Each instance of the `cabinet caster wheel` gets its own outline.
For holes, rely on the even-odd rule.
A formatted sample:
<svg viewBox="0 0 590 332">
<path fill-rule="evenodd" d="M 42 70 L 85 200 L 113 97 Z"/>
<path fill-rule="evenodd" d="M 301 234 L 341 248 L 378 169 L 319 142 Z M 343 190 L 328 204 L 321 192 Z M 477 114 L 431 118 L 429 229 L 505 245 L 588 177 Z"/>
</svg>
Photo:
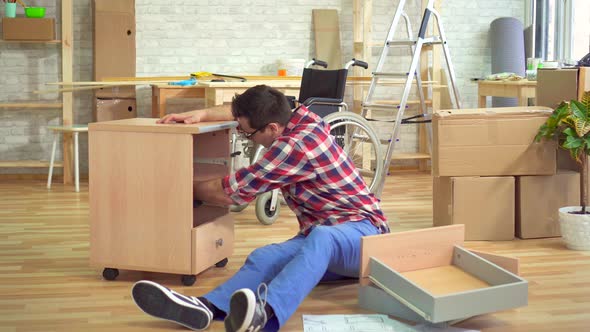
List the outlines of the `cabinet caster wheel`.
<svg viewBox="0 0 590 332">
<path fill-rule="evenodd" d="M 105 268 L 103 271 L 102 276 L 103 274 L 104 279 L 109 280 L 115 280 L 119 274 L 119 270 L 118 269 L 110 268 Z"/>
<path fill-rule="evenodd" d="M 224 258 L 224 259 L 216 263 L 215 266 L 219 268 L 224 267 L 226 266 L 228 262 L 228 258 Z"/>
<path fill-rule="evenodd" d="M 194 275 L 183 275 L 181 278 L 182 284 L 186 286 L 191 286 L 195 283 L 196 279 L 196 276 Z"/>
</svg>

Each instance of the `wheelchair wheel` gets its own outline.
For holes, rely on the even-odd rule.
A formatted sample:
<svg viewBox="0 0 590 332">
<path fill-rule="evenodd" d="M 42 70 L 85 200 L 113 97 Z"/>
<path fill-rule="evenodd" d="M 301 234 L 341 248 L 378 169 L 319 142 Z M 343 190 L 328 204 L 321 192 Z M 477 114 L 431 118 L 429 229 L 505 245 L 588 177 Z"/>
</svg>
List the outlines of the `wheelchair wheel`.
<svg viewBox="0 0 590 332">
<path fill-rule="evenodd" d="M 281 206 L 280 201 L 277 201 L 276 207 L 274 211 L 270 210 L 272 196 L 272 192 L 267 192 L 258 196 L 256 200 L 255 212 L 258 219 L 262 224 L 267 225 L 271 225 L 275 222 L 279 215 L 280 207 Z"/>
<path fill-rule="evenodd" d="M 376 189 L 377 185 L 382 181 L 383 171 L 383 159 L 380 141 L 368 121 L 356 113 L 345 111 L 330 114 L 324 117 L 324 121 L 331 126 L 331 133 L 334 137 L 336 141 L 348 155 L 372 192 Z"/>
</svg>

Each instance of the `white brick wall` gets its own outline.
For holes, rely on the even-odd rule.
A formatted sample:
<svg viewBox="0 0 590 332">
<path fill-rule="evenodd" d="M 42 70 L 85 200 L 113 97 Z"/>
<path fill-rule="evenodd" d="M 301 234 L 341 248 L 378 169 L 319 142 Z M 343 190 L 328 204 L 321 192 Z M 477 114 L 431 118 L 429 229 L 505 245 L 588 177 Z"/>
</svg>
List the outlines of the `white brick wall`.
<svg viewBox="0 0 590 332">
<path fill-rule="evenodd" d="M 136 0 L 137 50 L 137 76 L 181 75 L 197 71 L 270 75 L 275 73 L 277 60 L 283 58 L 311 58 L 314 52 L 311 12 L 313 8 L 333 8 L 339 10 L 344 58 L 350 58 L 352 53 L 352 0 L 297 0 L 289 1 L 267 0 L 181 0 L 165 3 L 154 0 Z M 522 19 L 524 15 L 524 0 L 445 0 L 442 14 L 464 107 L 476 106 L 476 85 L 468 79 L 490 73 L 489 43 L 487 34 L 491 21 L 498 17 L 511 16 Z M 36 44 L 0 44 L 0 102 L 49 99 L 56 99 L 56 95 L 33 95 L 32 90 L 47 88 L 43 83 L 57 81 L 59 77 L 59 46 Z M 49 159 L 52 139 L 44 126 L 60 123 L 60 110 L 29 111 L 0 109 L 0 159 Z M 74 7 L 74 80 L 85 81 L 92 79 L 92 18 L 90 0 L 74 0 Z M 374 0 L 373 34 L 376 41 L 382 40 L 393 16 L 396 0 Z M 86 123 L 91 119 L 91 93 L 82 91 L 74 95 L 75 122 Z M 150 112 L 150 91 L 146 87 L 138 88 L 138 108 L 140 116 L 148 116 Z M 401 146 L 406 152 L 416 148 L 416 128 L 405 128 Z M 55 0 L 29 0 L 27 4 L 48 7 L 47 17 L 55 17 L 59 9 Z M 408 0 L 408 12 L 416 31 L 420 19 L 419 0 Z M 86 135 L 81 139 L 82 171 L 86 171 Z M 177 110 L 191 109 L 195 105 L 176 101 L 173 108 Z M 20 170 L 0 168 L 0 173 L 14 173 Z M 371 62 L 375 63 L 378 54 L 376 50 Z"/>
</svg>

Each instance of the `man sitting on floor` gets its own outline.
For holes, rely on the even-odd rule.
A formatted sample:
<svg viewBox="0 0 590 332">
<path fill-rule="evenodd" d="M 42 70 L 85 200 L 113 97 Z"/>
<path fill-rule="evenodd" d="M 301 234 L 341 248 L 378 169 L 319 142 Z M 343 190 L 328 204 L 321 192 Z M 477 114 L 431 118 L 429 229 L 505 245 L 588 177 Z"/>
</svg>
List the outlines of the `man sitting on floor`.
<svg viewBox="0 0 590 332">
<path fill-rule="evenodd" d="M 326 123 L 303 105 L 292 111 L 286 98 L 281 92 L 260 84 L 235 97 L 230 110 L 222 111 L 209 109 L 168 115 L 160 119 L 159 123 L 190 123 L 225 120 L 235 120 L 239 123 L 238 130 L 242 136 L 269 149 L 260 160 L 221 179 L 194 183 L 194 200 L 224 205 L 245 204 L 255 199 L 257 195 L 279 188 L 298 219 L 300 230 L 296 236 L 282 243 L 268 245 L 254 250 L 239 271 L 231 278 L 210 292 L 200 297 L 185 296 L 151 281 L 139 281 L 133 286 L 132 295 L 137 305 L 148 314 L 172 321 L 195 330 L 203 330 L 209 326 L 212 319 L 224 319 L 226 331 L 239 331 L 278 330 L 296 310 L 302 301 L 320 281 L 351 277 L 358 277 L 360 264 L 360 237 L 390 232 L 389 227 L 376 198 L 371 192 L 351 161 L 329 133 Z"/>
</svg>

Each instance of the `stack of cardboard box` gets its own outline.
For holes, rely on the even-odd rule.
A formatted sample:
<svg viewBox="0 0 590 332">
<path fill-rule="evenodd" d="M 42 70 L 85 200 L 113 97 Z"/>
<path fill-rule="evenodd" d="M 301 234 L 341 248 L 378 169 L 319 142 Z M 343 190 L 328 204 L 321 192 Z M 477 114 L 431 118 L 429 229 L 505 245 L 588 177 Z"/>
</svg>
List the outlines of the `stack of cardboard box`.
<svg viewBox="0 0 590 332">
<path fill-rule="evenodd" d="M 557 171 L 557 144 L 551 141 L 533 142 L 538 130 L 553 110 L 546 107 L 515 107 L 509 108 L 469 109 L 440 111 L 433 116 L 433 204 L 434 226 L 457 224 L 465 224 L 465 240 L 512 240 L 515 235 L 524 238 L 559 236 L 558 208 L 569 205 L 577 205 L 579 201 L 579 174 L 573 171 Z"/>
</svg>

